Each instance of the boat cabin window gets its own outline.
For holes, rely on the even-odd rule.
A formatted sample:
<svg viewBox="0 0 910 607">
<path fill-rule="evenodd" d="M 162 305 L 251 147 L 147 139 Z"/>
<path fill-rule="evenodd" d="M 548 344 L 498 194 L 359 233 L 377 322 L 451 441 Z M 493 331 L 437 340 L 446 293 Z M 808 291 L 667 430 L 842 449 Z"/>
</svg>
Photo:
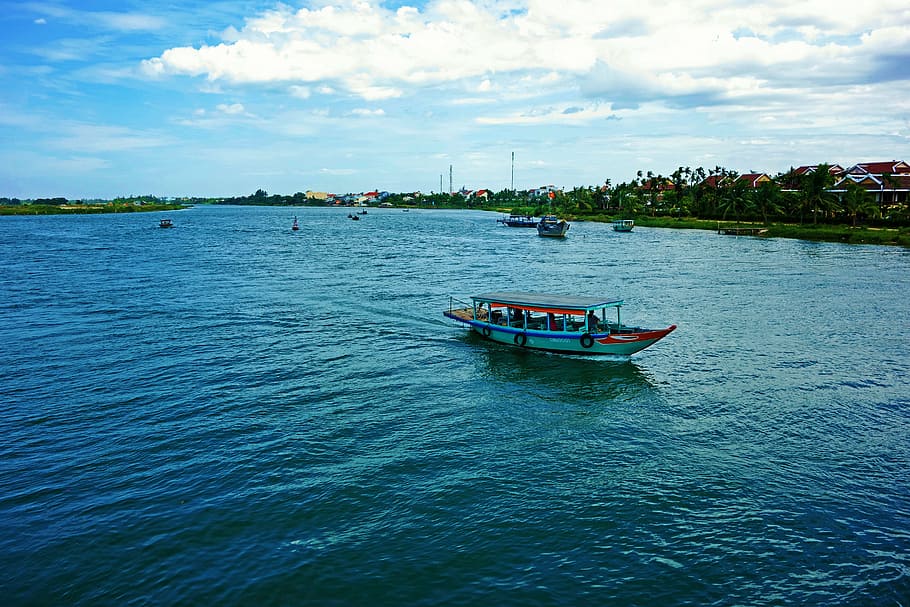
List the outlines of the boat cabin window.
<svg viewBox="0 0 910 607">
<path fill-rule="evenodd" d="M 524 326 L 524 313 L 521 309 L 517 309 L 509 308 L 509 324 L 514 327 L 520 327 Z"/>
</svg>

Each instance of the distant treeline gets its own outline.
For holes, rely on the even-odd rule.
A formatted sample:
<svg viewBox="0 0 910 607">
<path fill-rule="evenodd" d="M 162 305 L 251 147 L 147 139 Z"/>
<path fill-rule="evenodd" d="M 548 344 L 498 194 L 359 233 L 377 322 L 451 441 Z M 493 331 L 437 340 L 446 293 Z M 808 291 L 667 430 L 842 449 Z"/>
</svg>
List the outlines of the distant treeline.
<svg viewBox="0 0 910 607">
<path fill-rule="evenodd" d="M 879 194 L 884 200 L 877 200 L 875 194 L 852 182 L 847 182 L 842 190 L 833 190 L 835 178 L 828 165 L 820 164 L 813 172 L 801 174 L 791 170 L 773 177 L 767 176 L 757 183 L 723 167 L 707 170 L 681 167 L 668 176 L 639 172 L 635 180 L 614 185 L 608 180 L 602 185 L 555 192 L 550 204 L 564 215 L 580 217 L 603 214 L 616 214 L 628 217 L 685 217 L 706 220 L 795 223 L 828 224 L 910 226 L 910 214 L 905 191 L 895 187 L 884 190 Z"/>
<path fill-rule="evenodd" d="M 502 190 L 498 192 L 483 190 L 482 197 L 475 193 L 411 193 L 389 194 L 383 201 L 398 206 L 452 208 L 505 209 L 535 215 L 551 212 L 570 218 L 647 217 L 686 217 L 695 219 L 771 223 L 871 225 L 897 227 L 910 225 L 910 211 L 904 191 L 892 186 L 879 194 L 882 199 L 854 182 L 847 182 L 842 190 L 833 190 L 835 178 L 826 164 L 821 164 L 813 171 L 802 175 L 792 170 L 754 182 L 736 172 L 719 166 L 712 169 L 680 167 L 668 176 L 639 171 L 635 179 L 613 185 L 609 179 L 597 186 L 580 186 L 567 190 L 554 189 L 543 194 L 533 191 Z M 261 189 L 250 195 L 219 200 L 222 204 L 322 206 L 326 201 L 309 198 L 302 191 L 292 195 L 270 195 Z"/>
<path fill-rule="evenodd" d="M 512 190 L 424 194 L 417 192 L 383 194 L 383 202 L 398 206 L 503 210 L 536 215 L 550 212 L 569 218 L 601 220 L 618 217 L 662 217 L 771 223 L 868 225 L 886 227 L 910 226 L 910 210 L 906 191 L 889 184 L 890 177 L 884 176 L 886 188 L 877 195 L 850 181 L 840 190 L 833 190 L 834 178 L 826 164 L 819 164 L 813 172 L 799 174 L 792 169 L 774 177 L 764 176 L 760 183 L 720 166 L 711 169 L 680 167 L 668 176 L 639 171 L 635 179 L 614 185 L 608 178 L 602 185 L 574 187 L 570 190 L 554 189 L 545 192 Z M 270 194 L 261 188 L 251 195 L 219 198 L 210 197 L 160 198 L 150 195 L 119 198 L 109 201 L 87 200 L 69 201 L 63 197 L 23 201 L 15 198 L 0 198 L 0 206 L 30 205 L 48 207 L 112 205 L 111 211 L 161 204 L 178 205 L 207 204 L 292 206 L 324 206 L 332 203 L 297 192 L 292 195 Z"/>
<path fill-rule="evenodd" d="M 190 204 L 187 200 L 176 202 L 151 196 L 146 196 L 139 198 L 120 198 L 113 200 L 69 200 L 62 197 L 21 200 L 16 198 L 0 198 L 0 215 L 30 215 L 126 213 L 150 211 L 173 210 L 184 208 Z"/>
</svg>

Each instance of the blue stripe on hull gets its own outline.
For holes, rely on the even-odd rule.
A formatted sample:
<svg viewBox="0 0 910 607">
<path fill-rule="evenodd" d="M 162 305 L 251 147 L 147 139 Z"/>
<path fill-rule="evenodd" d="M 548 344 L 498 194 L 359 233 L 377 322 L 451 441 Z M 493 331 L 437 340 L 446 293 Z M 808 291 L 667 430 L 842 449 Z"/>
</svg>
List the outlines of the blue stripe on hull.
<svg viewBox="0 0 910 607">
<path fill-rule="evenodd" d="M 593 334 L 594 341 L 592 347 L 583 348 L 579 333 L 557 332 L 529 331 L 476 321 L 463 321 L 456 319 L 462 322 L 466 322 L 473 330 L 490 340 L 507 345 L 520 346 L 526 348 L 569 353 L 593 355 L 608 355 L 629 356 L 653 344 L 658 339 L 639 340 L 626 343 L 604 344 L 597 343 L 596 338 L 604 338 L 607 334 Z M 520 335 L 524 336 L 524 346 L 519 343 Z M 487 336 L 485 329 L 490 330 Z"/>
</svg>

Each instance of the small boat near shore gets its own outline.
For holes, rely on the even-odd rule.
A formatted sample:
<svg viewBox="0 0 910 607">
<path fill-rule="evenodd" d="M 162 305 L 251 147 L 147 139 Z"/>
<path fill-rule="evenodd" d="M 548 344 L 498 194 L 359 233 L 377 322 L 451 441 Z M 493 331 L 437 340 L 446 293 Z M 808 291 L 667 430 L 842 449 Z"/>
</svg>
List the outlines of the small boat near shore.
<svg viewBox="0 0 910 607">
<path fill-rule="evenodd" d="M 459 322 L 486 338 L 499 343 L 525 348 L 575 354 L 608 355 L 627 357 L 652 345 L 676 329 L 676 324 L 663 329 L 650 329 L 625 325 L 621 317 L 622 300 L 608 298 L 520 292 L 492 292 L 472 296 L 470 305 L 450 297 L 449 309 L 443 312 L 443 316 Z M 615 320 L 607 318 L 607 311 L 615 308 Z"/>
<path fill-rule="evenodd" d="M 174 227 L 174 225 L 171 219 L 161 219 L 159 223 L 159 227 L 162 228 L 170 228 Z"/>
<path fill-rule="evenodd" d="M 507 217 L 496 219 L 497 223 L 501 223 L 509 227 L 522 228 L 533 228 L 537 227 L 538 221 L 533 216 L 516 214 L 511 214 Z"/>
<path fill-rule="evenodd" d="M 560 220 L 554 215 L 544 215 L 536 225 L 539 236 L 550 237 L 564 237 L 571 225 L 564 220 Z"/>
<path fill-rule="evenodd" d="M 622 219 L 618 220 L 614 220 L 612 223 L 612 227 L 614 231 L 619 232 L 631 232 L 634 227 L 634 220 L 628 219 Z"/>
</svg>

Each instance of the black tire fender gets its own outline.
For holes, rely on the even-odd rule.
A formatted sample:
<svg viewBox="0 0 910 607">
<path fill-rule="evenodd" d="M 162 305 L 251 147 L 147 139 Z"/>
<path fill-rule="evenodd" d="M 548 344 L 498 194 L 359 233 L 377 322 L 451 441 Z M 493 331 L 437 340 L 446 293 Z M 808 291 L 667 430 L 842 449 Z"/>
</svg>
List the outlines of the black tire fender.
<svg viewBox="0 0 910 607">
<path fill-rule="evenodd" d="M 584 333 L 580 338 L 580 345 L 584 348 L 591 348 L 594 343 L 594 338 L 588 333 Z"/>
<path fill-rule="evenodd" d="M 489 327 L 485 326 L 482 329 L 482 335 L 485 337 L 489 337 L 491 334 L 491 330 Z"/>
<path fill-rule="evenodd" d="M 525 346 L 527 341 L 527 335 L 524 333 L 517 333 L 514 338 L 514 343 L 519 346 Z"/>
</svg>

